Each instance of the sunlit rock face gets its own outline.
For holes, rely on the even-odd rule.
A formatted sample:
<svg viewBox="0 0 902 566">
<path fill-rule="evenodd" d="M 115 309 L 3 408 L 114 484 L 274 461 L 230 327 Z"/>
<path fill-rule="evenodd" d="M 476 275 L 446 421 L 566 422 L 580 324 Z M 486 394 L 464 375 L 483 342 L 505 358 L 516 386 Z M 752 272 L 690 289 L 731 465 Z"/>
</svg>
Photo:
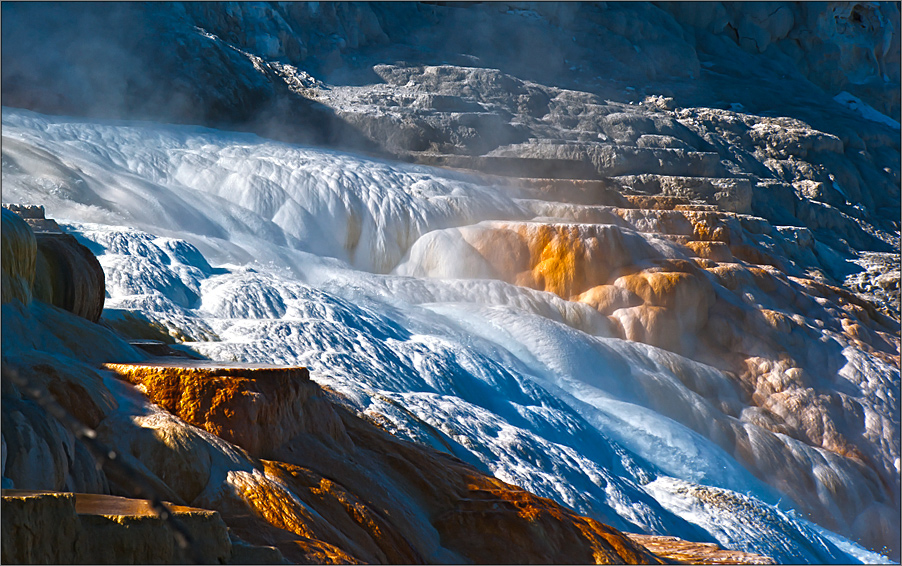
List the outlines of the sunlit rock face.
<svg viewBox="0 0 902 566">
<path fill-rule="evenodd" d="M 105 364 L 107 368 L 117 372 L 141 387 L 155 403 L 186 421 L 224 439 L 243 447 L 256 457 L 264 457 L 298 434 L 324 434 L 341 443 L 343 430 L 331 411 L 322 406 L 328 403 L 318 394 L 319 388 L 311 382 L 305 368 L 233 368 L 211 364 L 207 366 L 186 362 L 182 364 L 137 365 Z"/>
<path fill-rule="evenodd" d="M 3 110 L 3 201 L 45 205 L 68 232 L 98 255 L 107 279 L 103 323 L 131 337 L 158 339 L 215 360 L 309 367 L 311 379 L 345 395 L 352 407 L 402 437 L 428 445 L 618 529 L 713 543 L 793 563 L 877 559 L 822 527 L 898 560 L 899 446 L 899 13 L 896 3 L 713 3 L 361 4 L 173 4 L 103 7 L 4 5 L 3 102 L 43 112 L 168 121 L 250 130 L 270 139 L 203 128 L 56 118 L 8 107 Z M 246 422 L 233 430 L 253 459 L 281 450 Z M 298 555 L 341 561 L 373 547 L 359 540 L 351 553 L 333 538 Z M 276 142 L 272 138 L 364 150 L 421 164 L 410 165 Z M 230 434 L 220 415 L 204 408 L 183 417 L 209 433 Z M 174 457 L 171 465 L 206 478 L 206 462 Z M 171 497 L 198 497 L 202 481 L 190 480 Z M 173 445 L 196 443 L 195 436 L 160 432 Z M 155 391 L 181 390 L 172 376 L 157 381 Z M 266 537 L 297 542 L 281 528 Z M 240 473 L 232 484 L 254 485 Z"/>
<path fill-rule="evenodd" d="M 88 189 L 104 195 L 110 186 L 123 187 L 136 207 L 79 209 L 42 190 L 33 170 L 8 173 L 3 179 L 13 196 L 39 195 L 75 216 L 95 223 L 64 226 L 97 254 L 107 273 L 107 323 L 125 332 L 145 325 L 214 360 L 308 366 L 313 379 L 347 396 L 352 406 L 402 437 L 432 446 L 621 530 L 669 534 L 771 556 L 779 561 L 843 561 L 851 557 L 804 520 L 773 507 L 780 502 L 872 547 L 890 543 L 897 487 L 894 399 L 898 394 L 894 329 L 879 309 L 829 281 L 838 255 L 803 228 L 775 226 L 762 218 L 726 212 L 676 196 L 628 195 L 598 206 L 563 197 L 588 198 L 603 183 L 505 180 L 389 163 L 260 140 L 250 136 L 162 127 L 145 136 L 140 128 L 58 122 L 36 114 L 6 111 L 4 136 L 78 164 Z M 154 483 L 172 500 L 203 506 L 207 483 L 221 484 L 205 459 L 162 458 L 160 449 L 142 447 L 144 433 L 128 448 L 152 463 Z M 761 521 L 736 523 L 734 507 L 715 507 L 700 516 L 693 490 L 656 489 L 655 478 L 671 478 L 727 493 L 754 494 L 742 504 L 760 511 Z M 105 439 L 131 438 L 123 433 L 126 413 L 100 423 Z M 205 409 L 184 418 L 218 434 L 216 411 Z M 260 467 L 240 465 L 229 482 L 252 486 Z M 168 376 L 151 389 L 172 392 L 174 408 L 183 381 Z M 317 557 L 348 551 L 334 537 L 316 548 Z M 328 473 L 271 449 L 264 458 Z M 233 499 L 233 516 L 244 515 L 255 496 Z M 270 544 L 299 540 L 278 529 L 265 535 Z M 196 442 L 177 433 L 160 433 L 173 447 Z M 167 205 L 158 217 L 146 213 L 150 195 Z M 97 161 L 99 139 L 114 149 L 113 159 Z M 144 428 L 173 427 L 165 419 L 140 417 Z M 171 485 L 159 479 L 170 466 L 182 478 Z M 124 217 L 141 229 L 116 227 L 114 218 Z M 317 224 L 292 223 L 283 209 Z M 168 236 L 151 235 L 151 222 L 159 222 Z M 240 462 L 249 457 L 230 452 L 227 461 Z M 249 441 L 252 454 L 264 444 Z M 223 178 L 234 190 L 223 194 Z"/>
<path fill-rule="evenodd" d="M 233 552 L 226 526 L 215 512 L 170 505 L 169 510 L 191 539 L 191 549 L 182 549 L 171 533 L 171 527 L 154 512 L 147 501 L 83 493 L 47 493 L 18 490 L 3 491 L 3 562 L 32 564 L 43 563 L 176 563 L 198 560 L 208 563 L 237 563 L 241 556 Z"/>
<path fill-rule="evenodd" d="M 288 558 L 330 563 L 354 562 L 407 563 L 446 561 L 454 557 L 478 563 L 506 561 L 522 562 L 645 563 L 657 560 L 618 532 L 594 520 L 578 516 L 555 503 L 489 477 L 458 460 L 398 440 L 326 399 L 320 387 L 309 380 L 304 368 L 259 368 L 201 362 L 106 364 L 109 369 L 138 386 L 149 398 L 176 415 L 244 448 L 248 454 L 232 449 L 230 458 L 240 458 L 227 469 L 222 468 L 223 453 L 211 455 L 208 466 L 193 443 L 176 440 L 177 427 L 141 422 L 159 432 L 137 443 L 139 436 L 117 435 L 114 428 L 104 428 L 102 436 L 117 444 L 129 446 L 130 453 L 158 469 L 159 477 L 188 497 L 184 500 L 222 512 L 227 523 L 236 518 L 238 532 L 254 543 L 275 543 Z M 173 452 L 166 463 L 154 462 L 152 442 L 169 438 L 165 445 Z M 198 461 L 189 468 L 173 464 L 173 456 L 187 462 Z M 266 454 L 261 466 L 247 456 Z M 184 483 L 199 480 L 202 490 Z M 273 539 L 273 527 L 286 532 Z M 249 511 L 256 521 L 241 520 Z"/>
</svg>

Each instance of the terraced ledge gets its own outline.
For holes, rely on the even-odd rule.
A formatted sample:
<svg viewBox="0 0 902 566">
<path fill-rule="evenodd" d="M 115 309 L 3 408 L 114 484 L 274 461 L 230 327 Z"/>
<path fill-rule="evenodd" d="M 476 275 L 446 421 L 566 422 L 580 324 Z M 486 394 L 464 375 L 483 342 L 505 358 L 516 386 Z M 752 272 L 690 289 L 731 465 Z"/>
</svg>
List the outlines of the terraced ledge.
<svg viewBox="0 0 902 566">
<path fill-rule="evenodd" d="M 2 550 L 0 554 L 3 563 L 52 563 L 99 564 L 184 563 L 189 561 L 177 543 L 171 529 L 152 509 L 149 501 L 105 495 L 44 491 L 2 490 Z M 170 504 L 172 515 L 180 521 L 192 538 L 191 553 L 209 563 L 228 563 L 232 557 L 232 546 L 227 527 L 218 512 Z M 261 549 L 274 554 L 276 549 Z"/>
<path fill-rule="evenodd" d="M 501 176 L 516 177 L 552 177 L 562 179 L 578 179 L 597 176 L 596 169 L 589 163 L 578 159 L 510 156 L 480 156 L 419 154 L 412 158 L 419 164 L 460 169 L 468 169 Z"/>
<path fill-rule="evenodd" d="M 623 533 L 629 538 L 660 557 L 678 564 L 777 564 L 772 558 L 763 555 L 733 550 L 726 550 L 713 543 L 692 542 L 669 536 L 660 536 Z"/>
<path fill-rule="evenodd" d="M 175 360 L 168 358 L 144 363 L 108 363 L 103 366 L 123 379 L 137 386 L 155 403 L 188 422 L 243 448 L 256 457 L 263 457 L 300 433 L 325 434 L 341 442 L 340 426 L 317 385 L 311 381 L 306 367 L 285 367 L 257 364 L 234 364 L 195 360 Z"/>
<path fill-rule="evenodd" d="M 623 208 L 648 208 L 664 210 L 704 210 L 730 212 L 745 214 L 751 213 L 752 191 L 751 181 L 745 178 L 674 176 L 649 174 L 580 179 L 527 177 L 511 178 L 489 178 L 514 190 L 520 197 L 577 204 L 611 206 Z"/>
<path fill-rule="evenodd" d="M 487 154 L 493 157 L 513 157 L 555 160 L 571 160 L 583 163 L 594 170 L 594 178 L 627 175 L 652 174 L 671 176 L 710 177 L 718 177 L 726 175 L 727 171 L 717 153 L 678 148 L 650 148 L 610 143 L 582 142 L 569 142 L 561 143 L 557 140 L 537 140 L 537 141 L 500 147 Z"/>
</svg>

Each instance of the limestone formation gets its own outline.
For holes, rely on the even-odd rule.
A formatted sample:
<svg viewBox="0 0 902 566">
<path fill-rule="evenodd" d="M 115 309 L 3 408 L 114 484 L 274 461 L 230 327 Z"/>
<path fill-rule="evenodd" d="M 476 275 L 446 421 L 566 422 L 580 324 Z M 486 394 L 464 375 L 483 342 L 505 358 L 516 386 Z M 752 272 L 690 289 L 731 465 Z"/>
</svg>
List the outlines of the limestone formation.
<svg viewBox="0 0 902 566">
<path fill-rule="evenodd" d="M 709 438 L 718 438 L 725 429 L 734 441 L 726 443 L 756 476 L 779 485 L 795 484 L 790 491 L 798 505 L 812 513 L 830 516 L 824 522 L 838 529 L 853 529 L 896 498 L 894 448 L 884 453 L 884 435 L 898 426 L 881 420 L 862 427 L 856 400 L 829 387 L 836 369 L 843 366 L 841 341 L 848 341 L 891 366 L 899 366 L 898 322 L 884 315 L 877 307 L 841 288 L 817 282 L 799 267 L 814 265 L 805 231 L 778 231 L 763 219 L 717 211 L 673 210 L 558 205 L 535 209 L 547 217 L 540 223 L 483 222 L 478 225 L 432 232 L 416 243 L 398 273 L 434 277 L 493 277 L 589 304 L 608 317 L 620 337 L 657 346 L 726 370 L 736 377 L 737 390 L 750 406 L 740 414 L 731 410 L 717 423 L 685 423 Z M 856 481 L 860 491 L 852 500 L 835 483 L 816 478 L 806 461 L 784 456 L 789 448 L 774 434 L 785 435 L 829 452 Z M 654 232 L 668 238 L 682 259 L 652 249 L 633 231 Z M 825 328 L 838 342 L 814 340 L 815 328 Z M 858 530 L 854 535 L 868 541 L 883 528 Z M 749 424 L 765 429 L 764 433 L 747 428 Z M 810 479 L 796 483 L 790 477 Z"/>
<path fill-rule="evenodd" d="M 721 391 L 676 368 L 672 373 L 712 408 L 702 416 L 676 414 L 664 390 L 647 392 L 654 409 L 717 444 L 822 525 L 899 560 L 899 384 L 889 382 L 899 364 L 900 15 L 897 3 L 429 3 L 178 4 L 97 6 L 4 4 L 3 104 L 56 114 L 178 122 L 252 131 L 270 138 L 347 148 L 418 163 L 465 170 L 496 190 L 523 214 L 431 226 L 427 232 L 399 234 L 375 271 L 416 277 L 492 279 L 551 294 L 598 317 L 593 333 L 649 344 L 720 369 L 728 382 Z M 45 218 L 40 206 L 3 209 L 3 365 L 51 394 L 79 421 L 96 429 L 144 479 L 172 501 L 210 507 L 247 543 L 271 546 L 291 561 L 322 562 L 657 561 L 632 539 L 674 561 L 767 561 L 763 558 L 660 538 L 631 537 L 471 469 L 449 456 L 399 441 L 339 404 L 300 368 L 238 368 L 181 361 L 142 362 L 145 357 L 94 324 L 103 309 L 105 285 L 125 295 L 146 287 L 141 254 L 106 254 L 102 269 L 90 251 Z M 125 493 L 128 481 L 96 470 L 83 444 L 3 377 L 3 486 Z M 220 340 L 210 325 L 183 315 L 200 301 L 199 278 L 192 287 L 173 269 L 161 275 L 166 297 L 133 297 L 105 315 L 106 324 L 134 338 L 174 341 Z M 86 190 L 96 179 L 21 139 L 4 136 L 3 178 L 25 169 L 37 171 L 22 188 L 91 210 L 117 189 Z M 741 500 L 714 489 L 673 487 L 698 499 L 698 512 L 714 509 L 752 519 Z M 33 514 L 39 531 L 65 501 L 50 496 Z M 249 555 L 277 558 L 277 552 L 235 544 L 230 560 Z M 362 222 L 348 221 L 347 249 L 354 258 Z M 61 559 L 39 544 L 27 560 Z M 104 363 L 135 390 L 87 364 Z M 165 306 L 152 321 L 132 308 L 152 312 L 154 300 Z M 164 536 L 138 520 L 149 541 Z M 859 366 L 889 368 L 860 376 Z M 65 518 L 61 537 L 76 528 Z"/>
<path fill-rule="evenodd" d="M 16 297 L 26 304 L 33 298 L 69 311 L 95 322 L 99 320 L 103 308 L 105 292 L 104 273 L 94 254 L 72 236 L 61 232 L 56 222 L 44 218 L 44 207 L 5 205 L 3 209 L 4 227 L 4 245 L 9 247 L 4 256 L 4 303 Z"/>
<path fill-rule="evenodd" d="M 242 538 L 256 544 L 274 544 L 290 559 L 335 563 L 347 562 L 414 563 L 460 557 L 473 562 L 648 562 L 656 559 L 605 525 L 580 517 L 550 501 L 485 476 L 465 464 L 425 448 L 402 442 L 328 401 L 302 368 L 273 368 L 204 363 L 168 362 L 106 365 L 172 413 L 257 455 L 266 454 L 262 470 L 247 457 L 235 452 L 230 458 L 245 461 L 243 469 L 228 472 L 223 479 L 231 489 L 219 488 L 223 448 L 203 448 L 204 437 L 175 426 L 161 427 L 160 418 L 139 426 L 153 428 L 154 435 L 126 435 L 101 425 L 100 437 L 123 447 L 177 493 L 181 501 L 219 510 L 229 525 L 234 519 Z M 432 525 L 415 522 L 415 515 L 425 512 L 433 518 Z M 499 536 L 513 541 L 499 547 Z M 510 548 L 520 549 L 513 559 Z M 249 512 L 256 520 L 243 519 Z"/>
<path fill-rule="evenodd" d="M 721 549 L 718 545 L 711 543 L 695 543 L 681 540 L 674 537 L 647 535 L 628 533 L 629 538 L 642 545 L 666 560 L 670 560 L 678 564 L 776 564 L 774 560 L 769 557 L 755 554 Z"/>
<path fill-rule="evenodd" d="M 339 443 L 346 442 L 341 425 L 324 404 L 328 403 L 319 393 L 319 389 L 309 378 L 306 368 L 255 367 L 186 360 L 181 362 L 126 364 L 105 364 L 106 368 L 114 371 L 142 389 L 154 402 L 187 422 L 244 448 L 254 456 L 265 457 L 298 434 L 321 434 Z"/>
<path fill-rule="evenodd" d="M 6 563 L 58 563 L 126 564 L 131 563 L 186 563 L 198 557 L 206 563 L 223 563 L 231 557 L 232 549 L 227 528 L 216 512 L 169 505 L 170 512 L 184 527 L 191 538 L 191 548 L 181 548 L 171 527 L 155 513 L 147 501 L 100 495 L 14 490 L 3 490 L 2 560 Z"/>
<path fill-rule="evenodd" d="M 215 513 L 174 509 L 204 543 L 202 554 L 232 563 L 247 558 L 325 563 L 532 562 L 660 563 L 660 559 L 612 528 L 482 473 L 451 456 L 394 437 L 335 402 L 339 398 L 311 381 L 303 368 L 244 367 L 179 359 L 135 363 L 142 356 L 105 330 L 80 317 L 35 301 L 29 307 L 17 302 L 4 305 L 4 484 L 25 487 L 127 493 L 136 476 L 166 500 L 217 511 L 233 533 L 227 538 Z M 148 561 L 175 561 L 178 551 L 167 528 L 141 504 L 76 496 L 77 521 L 71 520 L 71 501 L 65 497 L 19 498 L 28 509 L 24 516 L 4 512 L 4 534 L 15 542 L 3 545 L 11 560 L 118 562 L 125 556 L 146 556 Z M 48 391 L 76 418 L 93 429 L 131 471 L 132 477 L 107 469 L 90 483 L 88 471 L 99 474 L 90 456 L 61 425 L 31 403 L 21 399 L 8 379 L 7 368 L 13 368 L 32 385 Z M 535 273 L 562 289 L 591 285 L 591 270 L 575 278 L 568 270 L 583 260 L 554 241 L 579 242 L 580 229 L 512 226 L 511 232 L 524 248 L 523 261 L 527 267 L 535 256 L 547 265 Z M 75 537 L 73 544 L 48 550 L 47 543 L 26 538 L 23 528 L 37 534 L 52 532 L 42 521 L 66 525 L 60 536 Z M 99 362 L 111 354 L 133 362 L 105 366 L 137 386 L 111 383 L 78 359 Z M 669 306 L 668 295 L 637 285 L 619 301 L 653 301 Z M 619 231 L 590 231 L 595 238 L 622 245 Z M 100 505 L 92 511 L 78 511 L 78 498 Z M 144 394 L 160 406 L 155 408 L 141 399 Z M 570 262 L 559 270 L 556 261 Z M 116 544 L 98 544 L 112 538 Z"/>
<path fill-rule="evenodd" d="M 33 233 L 26 223 L 15 214 L 3 208 L 2 213 L 3 246 L 2 253 L 2 302 L 6 303 L 12 300 L 18 300 L 26 304 L 31 301 L 33 287 L 37 245 Z"/>
</svg>

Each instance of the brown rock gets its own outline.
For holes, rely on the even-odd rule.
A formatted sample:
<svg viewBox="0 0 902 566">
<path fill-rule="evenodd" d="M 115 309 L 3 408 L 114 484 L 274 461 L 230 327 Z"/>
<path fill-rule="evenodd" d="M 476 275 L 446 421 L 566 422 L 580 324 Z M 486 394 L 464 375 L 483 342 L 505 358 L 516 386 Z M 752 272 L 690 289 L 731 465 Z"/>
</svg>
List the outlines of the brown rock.
<svg viewBox="0 0 902 566">
<path fill-rule="evenodd" d="M 105 495 L 3 490 L 2 537 L 2 558 L 5 563 L 85 563 L 108 564 L 143 563 L 184 563 L 196 556 L 209 563 L 224 563 L 232 553 L 227 528 L 216 512 L 173 505 L 169 505 L 170 512 L 184 526 L 191 538 L 190 550 L 182 550 L 176 541 L 171 527 L 152 510 L 149 502 Z"/>
<path fill-rule="evenodd" d="M 422 563 L 423 559 L 397 529 L 386 520 L 378 511 L 336 482 L 323 477 L 309 469 L 280 462 L 271 462 L 265 461 L 267 475 L 277 478 L 291 486 L 293 493 L 314 509 L 366 553 L 362 558 L 369 562 L 400 564 Z"/>
<path fill-rule="evenodd" d="M 688 199 L 680 197 L 653 195 L 625 195 L 628 202 L 637 208 L 643 209 L 662 210 L 672 210 L 679 205 L 689 205 Z"/>
<path fill-rule="evenodd" d="M 188 499 L 200 489 L 192 504 L 218 510 L 237 536 L 256 545 L 276 546 L 288 560 L 322 563 L 533 562 L 659 563 L 658 559 L 611 528 L 486 475 L 452 457 L 415 444 L 399 440 L 328 400 L 319 386 L 309 380 L 303 368 L 246 367 L 166 362 L 145 364 L 107 364 L 109 368 L 138 385 L 148 396 L 185 420 L 192 421 L 230 441 L 272 454 L 272 460 L 259 462 L 223 453 L 225 446 L 209 447 L 210 463 L 204 465 L 204 433 L 177 434 L 178 418 L 161 428 L 162 415 L 149 416 L 134 423 L 154 430 L 137 435 L 120 432 L 115 436 L 144 467 Z M 101 437 L 111 437 L 119 425 L 100 425 Z M 184 465 L 192 457 L 203 465 Z"/>
<path fill-rule="evenodd" d="M 598 285 L 577 296 L 576 300 L 588 304 L 603 314 L 608 315 L 619 309 L 632 307 L 641 305 L 643 301 L 639 296 L 627 289 L 613 285 Z"/>
<path fill-rule="evenodd" d="M 478 563 L 507 564 L 658 564 L 662 562 L 639 544 L 635 544 L 621 533 L 603 524 L 588 518 L 579 516 L 551 501 L 490 478 L 471 476 L 466 496 L 460 499 L 454 507 L 437 516 L 433 522 L 441 534 L 442 545 Z"/>
<path fill-rule="evenodd" d="M 255 456 L 264 456 L 300 433 L 321 434 L 337 442 L 345 441 L 341 424 L 330 411 L 328 402 L 320 396 L 320 388 L 310 381 L 306 367 L 285 368 L 262 366 L 234 365 L 186 360 L 182 362 L 165 362 L 141 364 L 104 364 L 108 368 L 143 390 L 152 401 L 188 422 L 242 447 Z"/>
<path fill-rule="evenodd" d="M 714 241 L 690 241 L 685 244 L 698 257 L 718 262 L 728 262 L 733 261 L 733 257 L 728 246 L 722 242 Z"/>
<path fill-rule="evenodd" d="M 686 541 L 675 537 L 625 533 L 627 537 L 663 558 L 678 564 L 777 564 L 772 558 L 757 554 L 731 550 L 725 550 L 713 543 L 703 543 Z"/>
<path fill-rule="evenodd" d="M 2 507 L 0 518 L 2 541 L 0 548 L 0 558 L 4 564 L 55 564 L 72 563 L 77 539 L 80 533 L 80 526 L 75 510 L 75 496 L 71 493 L 52 493 L 43 495 L 19 496 L 7 496 L 12 490 L 3 490 Z"/>
<path fill-rule="evenodd" d="M 224 516 L 231 533 L 252 544 L 277 549 L 280 555 L 289 561 L 296 564 L 357 564 L 361 562 L 334 546 L 319 540 L 308 538 L 286 530 L 280 529 L 269 524 L 252 515 L 242 515 Z M 237 564 L 253 562 L 236 562 Z"/>
</svg>

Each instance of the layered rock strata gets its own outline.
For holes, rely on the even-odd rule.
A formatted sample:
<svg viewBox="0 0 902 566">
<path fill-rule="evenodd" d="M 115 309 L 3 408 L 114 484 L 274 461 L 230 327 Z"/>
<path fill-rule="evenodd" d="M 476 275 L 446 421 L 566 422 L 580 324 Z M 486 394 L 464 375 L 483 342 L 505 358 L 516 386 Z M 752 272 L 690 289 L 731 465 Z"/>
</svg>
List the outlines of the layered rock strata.
<svg viewBox="0 0 902 566">
<path fill-rule="evenodd" d="M 169 510 L 191 536 L 191 548 L 181 548 L 169 526 L 153 510 L 147 501 L 105 495 L 13 490 L 3 490 L 2 505 L 2 561 L 8 564 L 119 564 L 184 563 L 199 558 L 205 563 L 241 563 L 234 560 L 243 556 L 233 552 L 227 528 L 216 512 L 170 505 Z"/>
<path fill-rule="evenodd" d="M 328 399 L 328 394 L 308 378 L 304 368 L 257 368 L 193 362 L 148 362 L 135 364 L 106 364 L 108 368 L 139 387 L 153 401 L 179 417 L 246 449 L 232 454 L 243 459 L 248 471 L 226 472 L 224 486 L 215 486 L 216 465 L 184 469 L 189 453 L 170 445 L 176 452 L 152 465 L 163 474 L 180 469 L 188 472 L 167 481 L 171 489 L 195 505 L 219 510 L 227 523 L 246 541 L 277 546 L 288 559 L 327 562 L 413 563 L 456 560 L 480 563 L 655 563 L 656 558 L 618 532 L 594 520 L 581 517 L 552 502 L 485 475 L 451 456 L 398 440 Z M 131 454 L 146 461 L 154 447 L 146 441 L 113 437 L 112 430 L 101 426 L 101 437 L 112 443 L 126 443 Z M 267 458 L 258 461 L 251 454 Z"/>
<path fill-rule="evenodd" d="M 818 515 L 827 527 L 851 531 L 872 544 L 900 527 L 893 510 L 898 499 L 898 425 L 892 407 L 880 399 L 896 401 L 898 388 L 890 381 L 870 384 L 864 376 L 843 377 L 850 356 L 865 355 L 888 368 L 899 367 L 899 322 L 862 297 L 830 283 L 816 267 L 825 254 L 806 229 L 773 226 L 761 218 L 715 210 L 692 210 L 679 204 L 654 202 L 651 209 L 529 201 L 537 218 L 530 222 L 488 222 L 433 232 L 418 240 L 397 273 L 421 277 L 499 279 L 589 305 L 608 318 L 611 335 L 660 347 L 729 372 L 737 405 L 684 375 L 686 385 L 717 404 L 722 414 L 715 424 L 672 415 L 707 437 L 716 439 L 758 477 L 778 487 L 807 512 Z M 817 477 L 806 458 L 794 458 L 784 435 L 819 449 L 856 479 L 857 493 L 850 498 L 846 487 Z M 863 389 L 856 391 L 835 388 L 836 379 L 850 379 Z M 566 181 L 555 181 L 555 194 L 566 194 Z M 668 244 L 652 244 L 645 235 L 654 234 Z M 884 407 L 867 419 L 865 407 Z M 582 193 L 587 184 L 579 183 L 568 191 Z M 768 432 L 765 451 L 758 426 Z"/>
<path fill-rule="evenodd" d="M 679 564 L 776 564 L 771 558 L 765 556 L 722 549 L 718 545 L 709 543 L 696 543 L 685 541 L 672 537 L 634 534 L 629 532 L 626 536 L 656 553 L 664 559 Z"/>
</svg>

